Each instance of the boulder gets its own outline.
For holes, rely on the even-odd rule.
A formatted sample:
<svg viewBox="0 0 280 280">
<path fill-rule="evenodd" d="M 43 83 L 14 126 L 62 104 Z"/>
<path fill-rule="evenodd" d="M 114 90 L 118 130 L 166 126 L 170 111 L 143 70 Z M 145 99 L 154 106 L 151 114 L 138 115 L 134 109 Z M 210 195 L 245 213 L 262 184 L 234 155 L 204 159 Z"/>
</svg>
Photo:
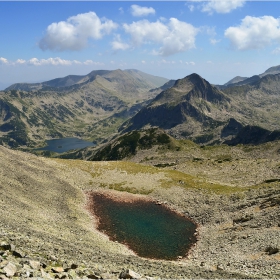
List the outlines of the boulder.
<svg viewBox="0 0 280 280">
<path fill-rule="evenodd" d="M 7 277 L 12 277 L 16 274 L 17 270 L 17 269 L 16 265 L 11 262 L 9 262 L 3 269 L 3 270 L 5 273 Z"/>
<path fill-rule="evenodd" d="M 121 272 L 119 278 L 122 279 L 140 279 L 141 277 L 142 276 L 137 273 L 129 269 L 126 270 Z"/>
<path fill-rule="evenodd" d="M 29 262 L 30 267 L 35 270 L 39 270 L 40 268 L 40 262 L 31 260 Z"/>
<path fill-rule="evenodd" d="M 64 271 L 63 267 L 52 267 L 52 271 L 55 273 L 60 273 L 64 272 Z"/>
</svg>

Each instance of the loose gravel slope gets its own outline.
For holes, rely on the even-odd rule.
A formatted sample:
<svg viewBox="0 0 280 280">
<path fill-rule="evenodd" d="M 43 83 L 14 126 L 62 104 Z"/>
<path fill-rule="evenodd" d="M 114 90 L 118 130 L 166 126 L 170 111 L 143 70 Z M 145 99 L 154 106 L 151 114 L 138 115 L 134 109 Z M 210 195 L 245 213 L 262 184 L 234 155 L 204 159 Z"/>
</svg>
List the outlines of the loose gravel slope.
<svg viewBox="0 0 280 280">
<path fill-rule="evenodd" d="M 55 261 L 59 265 L 75 263 L 99 275 L 104 273 L 111 278 L 117 278 L 123 268 L 129 268 L 144 276 L 161 278 L 279 278 L 280 244 L 280 190 L 278 181 L 270 182 L 252 187 L 235 187 L 206 182 L 207 180 L 175 170 L 158 168 L 130 162 L 92 162 L 42 158 L 26 153 L 10 150 L 0 146 L 0 241 L 13 244 L 31 258 L 43 262 Z M 107 237 L 95 230 L 94 225 L 95 220 L 86 209 L 87 199 L 86 193 L 90 191 L 128 192 L 147 196 L 189 216 L 199 224 L 199 240 L 188 257 L 173 261 L 162 261 L 148 260 L 137 256 L 123 245 L 109 241 Z"/>
</svg>

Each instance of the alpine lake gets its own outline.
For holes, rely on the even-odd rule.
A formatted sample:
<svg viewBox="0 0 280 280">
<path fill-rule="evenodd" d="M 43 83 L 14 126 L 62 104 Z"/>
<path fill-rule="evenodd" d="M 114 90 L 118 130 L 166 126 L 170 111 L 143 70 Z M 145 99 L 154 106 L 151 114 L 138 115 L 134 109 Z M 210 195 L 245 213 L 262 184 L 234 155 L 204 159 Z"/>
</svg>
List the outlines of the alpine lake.
<svg viewBox="0 0 280 280">
<path fill-rule="evenodd" d="M 95 144 L 91 142 L 87 141 L 78 138 L 72 137 L 74 138 L 66 138 L 56 139 L 46 140 L 47 146 L 41 148 L 35 149 L 39 151 L 41 150 L 44 151 L 49 151 L 58 153 L 62 153 L 66 152 L 70 150 L 76 149 L 80 149 L 91 146 L 95 146 Z"/>
<path fill-rule="evenodd" d="M 176 260 L 186 256 L 190 249 L 197 241 L 196 233 L 197 225 L 185 216 L 170 209 L 163 204 L 155 203 L 157 202 L 144 199 L 134 199 L 130 201 L 115 199 L 111 196 L 102 193 L 94 192 L 90 194 L 90 211 L 96 218 L 97 222 L 97 230 L 107 235 L 110 240 L 124 244 L 140 257 L 153 259 L 172 260 Z"/>
<path fill-rule="evenodd" d="M 137 198 L 130 200 L 114 199 L 114 196 L 107 195 L 103 193 L 94 192 L 90 194 L 90 212 L 95 216 L 98 223 L 97 230 L 107 235 L 110 240 L 118 242 L 125 245 L 136 254 L 141 257 L 153 259 L 174 260 L 186 256 L 191 248 L 197 241 L 196 233 L 197 225 L 187 217 L 170 209 L 163 204 L 150 200 Z M 35 150 L 49 151 L 59 153 L 75 149 L 79 149 L 95 145 L 94 143 L 77 138 L 64 138 L 58 139 L 46 140 L 47 146 Z"/>
</svg>

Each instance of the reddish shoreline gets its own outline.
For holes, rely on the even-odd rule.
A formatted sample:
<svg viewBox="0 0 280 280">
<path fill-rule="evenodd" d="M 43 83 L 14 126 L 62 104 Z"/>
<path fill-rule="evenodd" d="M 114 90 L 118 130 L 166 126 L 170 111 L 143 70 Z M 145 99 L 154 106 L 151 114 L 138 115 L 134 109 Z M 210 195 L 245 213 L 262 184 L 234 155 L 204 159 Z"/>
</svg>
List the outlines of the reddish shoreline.
<svg viewBox="0 0 280 280">
<path fill-rule="evenodd" d="M 151 198 L 144 195 L 136 194 L 132 194 L 125 192 L 121 192 L 113 190 L 104 190 L 96 191 L 91 190 L 85 192 L 86 198 L 86 209 L 91 215 L 93 219 L 93 226 L 98 232 L 103 234 L 107 236 L 110 240 L 114 242 L 111 236 L 110 236 L 104 232 L 99 230 L 98 227 L 100 222 L 100 218 L 96 214 L 94 211 L 94 201 L 93 197 L 97 194 L 101 194 L 103 196 L 116 202 L 132 203 L 141 201 L 148 202 L 152 202 L 158 204 L 172 212 L 183 217 L 187 220 L 191 222 L 195 225 L 195 229 L 194 240 L 184 256 L 178 256 L 177 261 L 188 260 L 192 250 L 194 249 L 199 238 L 198 230 L 199 226 L 195 221 L 181 213 L 167 206 L 166 204 L 158 202 Z M 121 243 L 125 246 L 136 255 L 138 256 L 137 252 L 131 249 L 129 245 Z M 161 260 L 159 259 L 144 257 L 139 256 L 139 257 L 154 260 Z"/>
</svg>

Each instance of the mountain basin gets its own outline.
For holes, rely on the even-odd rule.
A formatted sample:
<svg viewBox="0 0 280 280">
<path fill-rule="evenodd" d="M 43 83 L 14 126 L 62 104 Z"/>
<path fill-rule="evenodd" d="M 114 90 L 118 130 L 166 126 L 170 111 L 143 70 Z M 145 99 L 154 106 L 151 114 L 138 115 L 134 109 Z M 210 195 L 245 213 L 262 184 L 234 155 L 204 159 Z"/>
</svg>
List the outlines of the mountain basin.
<svg viewBox="0 0 280 280">
<path fill-rule="evenodd" d="M 180 257 L 185 257 L 197 240 L 196 235 L 197 225 L 190 219 L 183 215 L 170 209 L 164 204 L 129 194 L 117 195 L 109 193 L 92 192 L 88 194 L 88 210 L 95 216 L 97 230 L 107 235 L 111 241 L 115 241 L 124 244 L 140 257 L 155 259 L 176 260 Z"/>
<path fill-rule="evenodd" d="M 53 151 L 51 152 L 61 153 L 66 152 L 70 150 L 77 149 L 81 149 L 90 146 L 95 146 L 95 144 L 91 142 L 83 140 L 83 139 L 73 137 L 71 138 L 66 138 L 56 139 L 46 140 L 47 146 L 40 148 L 39 148 L 35 150 Z"/>
</svg>

